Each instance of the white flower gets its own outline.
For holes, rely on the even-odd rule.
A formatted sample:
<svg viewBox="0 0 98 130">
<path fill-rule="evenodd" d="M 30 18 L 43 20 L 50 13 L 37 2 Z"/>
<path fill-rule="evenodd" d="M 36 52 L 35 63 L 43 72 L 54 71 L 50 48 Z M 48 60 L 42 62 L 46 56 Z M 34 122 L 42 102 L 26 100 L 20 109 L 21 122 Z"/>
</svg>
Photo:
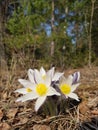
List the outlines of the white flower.
<svg viewBox="0 0 98 130">
<path fill-rule="evenodd" d="M 77 95 L 77 94 L 74 93 L 74 92 L 76 89 L 80 84 L 81 83 L 77 83 L 73 84 L 73 80 L 74 76 L 71 75 L 67 78 L 63 77 L 61 78 L 59 88 L 62 94 L 66 96 L 65 97 L 69 98 L 67 97 L 69 97 L 74 99 L 78 101 L 79 101 L 79 99 Z"/>
<path fill-rule="evenodd" d="M 40 72 L 43 78 L 45 79 L 46 75 L 50 76 L 52 82 L 53 81 L 58 81 L 59 79 L 64 73 L 56 72 L 55 73 L 55 68 L 53 67 L 49 70 L 46 72 L 44 68 L 42 66 L 40 69 Z"/>
<path fill-rule="evenodd" d="M 28 76 L 29 80 L 21 79 L 17 80 L 25 87 L 23 88 L 18 89 L 14 92 L 18 92 L 22 94 L 26 94 L 33 91 L 33 87 L 32 87 L 35 82 L 34 79 L 33 75 L 32 75 L 34 71 L 30 69 L 28 71 Z"/>
<path fill-rule="evenodd" d="M 23 102 L 29 100 L 36 99 L 37 97 L 37 100 L 35 104 L 35 111 L 39 111 L 38 110 L 44 102 L 45 101 L 47 96 L 57 95 L 60 96 L 60 92 L 59 94 L 52 86 L 51 88 L 51 82 L 52 78 L 51 80 L 50 75 L 46 74 L 45 77 L 46 78 L 43 78 L 41 72 L 40 73 L 37 69 L 33 70 L 29 69 L 28 72 L 28 74 L 29 80 L 19 79 L 19 81 L 24 87 L 24 88 L 19 89 L 14 92 L 18 92 L 24 94 L 23 96 L 17 99 L 17 101 L 21 101 Z"/>
</svg>

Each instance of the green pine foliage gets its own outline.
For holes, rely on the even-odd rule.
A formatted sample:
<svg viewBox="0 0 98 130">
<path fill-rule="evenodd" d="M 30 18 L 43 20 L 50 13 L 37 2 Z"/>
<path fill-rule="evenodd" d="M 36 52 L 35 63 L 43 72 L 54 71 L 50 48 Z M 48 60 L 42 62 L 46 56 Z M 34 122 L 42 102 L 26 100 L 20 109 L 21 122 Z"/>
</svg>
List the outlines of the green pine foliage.
<svg viewBox="0 0 98 130">
<path fill-rule="evenodd" d="M 88 48 L 89 30 L 90 16 L 91 6 L 91 2 L 88 0 L 83 1 L 81 0 L 69 0 L 71 1 L 65 0 L 60 1 L 58 0 L 46 0 L 48 1 L 42 0 L 20 0 L 18 6 L 15 6 L 15 2 L 17 1 L 13 0 L 14 5 L 13 7 L 13 11 L 12 15 L 9 15 L 6 22 L 4 40 L 6 47 L 6 54 L 10 55 L 11 56 L 7 57 L 8 61 L 9 62 L 12 57 L 15 56 L 17 60 L 17 64 L 21 64 L 20 60 L 21 61 L 24 62 L 24 67 L 36 66 L 37 67 L 44 66 L 48 67 L 52 65 L 63 68 L 73 67 L 74 68 L 79 67 L 83 67 L 83 66 L 88 64 Z M 93 43 L 92 48 L 92 62 L 96 62 L 96 57 L 95 52 L 97 55 L 97 50 L 98 49 L 94 48 L 94 42 L 96 47 L 97 45 L 96 41 L 98 32 L 97 31 L 97 27 L 93 28 L 93 32 L 94 36 L 92 34 Z M 53 31 L 51 27 L 52 11 L 52 2 L 54 2 L 54 29 Z M 51 42 L 54 41 L 54 52 L 53 56 L 50 55 L 51 47 Z M 97 13 L 95 13 L 93 21 L 94 21 L 93 25 L 96 25 L 98 18 L 96 17 Z M 50 34 L 48 36 L 47 32 L 48 34 L 50 30 Z M 8 6 L 12 4 L 10 2 Z M 23 56 L 21 60 L 21 55 Z"/>
</svg>

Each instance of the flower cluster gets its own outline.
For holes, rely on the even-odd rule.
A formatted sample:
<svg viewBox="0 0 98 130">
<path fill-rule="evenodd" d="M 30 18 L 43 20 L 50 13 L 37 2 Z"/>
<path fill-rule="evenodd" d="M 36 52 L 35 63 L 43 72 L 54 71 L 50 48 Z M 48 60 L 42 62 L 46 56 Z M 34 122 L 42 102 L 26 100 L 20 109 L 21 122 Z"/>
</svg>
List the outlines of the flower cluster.
<svg viewBox="0 0 98 130">
<path fill-rule="evenodd" d="M 56 95 L 57 96 L 61 96 L 65 98 L 65 99 L 69 97 L 74 99 L 78 101 L 79 101 L 78 95 L 74 93 L 74 92 L 79 85 L 80 72 L 76 72 L 72 75 L 69 75 L 67 79 L 66 77 L 65 79 L 64 74 L 65 73 L 55 72 L 55 68 L 53 66 L 50 70 L 46 71 L 45 70 L 42 66 L 40 69 L 41 70 L 33 69 L 35 70 L 29 69 L 28 72 L 28 80 L 23 79 L 19 79 L 19 81 L 23 86 L 23 88 L 18 89 L 14 92 L 18 92 L 24 95 L 20 97 L 17 99 L 17 103 L 19 101 L 24 102 L 28 100 L 30 100 L 37 99 L 35 103 L 35 111 L 38 111 L 39 109 L 44 103 L 47 98 L 47 97 Z M 57 87 L 54 87 L 55 86 Z"/>
</svg>

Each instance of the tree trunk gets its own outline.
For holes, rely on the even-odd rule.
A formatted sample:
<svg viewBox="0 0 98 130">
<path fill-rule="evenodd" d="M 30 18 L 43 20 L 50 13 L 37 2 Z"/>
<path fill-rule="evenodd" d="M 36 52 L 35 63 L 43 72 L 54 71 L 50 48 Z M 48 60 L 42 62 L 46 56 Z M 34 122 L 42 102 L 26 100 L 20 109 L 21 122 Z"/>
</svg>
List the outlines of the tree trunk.
<svg viewBox="0 0 98 130">
<path fill-rule="evenodd" d="M 7 64 L 6 64 L 6 59 L 5 59 L 5 47 L 4 46 L 3 36 L 4 36 L 4 25 L 5 25 L 5 8 L 4 8 L 4 3 L 3 3 L 3 5 L 2 5 L 2 2 L 0 2 L 0 68 L 1 68 L 1 70 L 6 70 L 7 67 Z M 3 1 L 4 2 L 4 1 Z"/>
<path fill-rule="evenodd" d="M 54 23 L 54 0 L 52 0 L 52 13 L 51 24 L 52 32 L 56 31 L 55 30 Z M 54 54 L 54 45 L 55 47 L 54 43 L 55 45 L 54 40 L 52 40 L 51 45 L 51 50 L 50 55 L 53 56 Z"/>
<path fill-rule="evenodd" d="M 89 36 L 89 59 L 88 64 L 91 69 L 91 65 L 92 55 L 91 51 L 92 53 L 92 25 L 93 19 L 94 9 L 94 5 L 96 0 L 91 0 L 92 3 L 91 12 L 90 27 Z"/>
</svg>

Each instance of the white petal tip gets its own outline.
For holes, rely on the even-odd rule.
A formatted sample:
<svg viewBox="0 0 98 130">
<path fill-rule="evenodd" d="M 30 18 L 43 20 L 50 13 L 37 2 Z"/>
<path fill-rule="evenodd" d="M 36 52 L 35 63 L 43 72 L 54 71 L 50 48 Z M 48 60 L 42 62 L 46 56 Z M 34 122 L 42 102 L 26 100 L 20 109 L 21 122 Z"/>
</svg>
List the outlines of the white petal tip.
<svg viewBox="0 0 98 130">
<path fill-rule="evenodd" d="M 18 99 L 15 101 L 18 102 L 22 100 Z"/>
<path fill-rule="evenodd" d="M 16 90 L 13 92 L 16 93 L 18 91 Z"/>
<path fill-rule="evenodd" d="M 33 69 L 28 69 L 28 72 L 33 72 Z"/>
<path fill-rule="evenodd" d="M 39 110 L 35 108 L 35 112 L 37 112 Z"/>
<path fill-rule="evenodd" d="M 81 100 L 77 99 L 75 99 L 79 102 Z"/>
<path fill-rule="evenodd" d="M 39 112 L 38 111 L 40 107 L 38 108 L 36 105 L 35 108 L 35 112 Z"/>
<path fill-rule="evenodd" d="M 15 101 L 18 102 L 22 101 L 22 97 L 20 97 Z"/>
<path fill-rule="evenodd" d="M 61 96 L 61 94 L 59 93 L 55 94 L 58 96 Z"/>
<path fill-rule="evenodd" d="M 18 82 L 21 82 L 22 80 L 23 79 L 18 79 Z"/>
</svg>

